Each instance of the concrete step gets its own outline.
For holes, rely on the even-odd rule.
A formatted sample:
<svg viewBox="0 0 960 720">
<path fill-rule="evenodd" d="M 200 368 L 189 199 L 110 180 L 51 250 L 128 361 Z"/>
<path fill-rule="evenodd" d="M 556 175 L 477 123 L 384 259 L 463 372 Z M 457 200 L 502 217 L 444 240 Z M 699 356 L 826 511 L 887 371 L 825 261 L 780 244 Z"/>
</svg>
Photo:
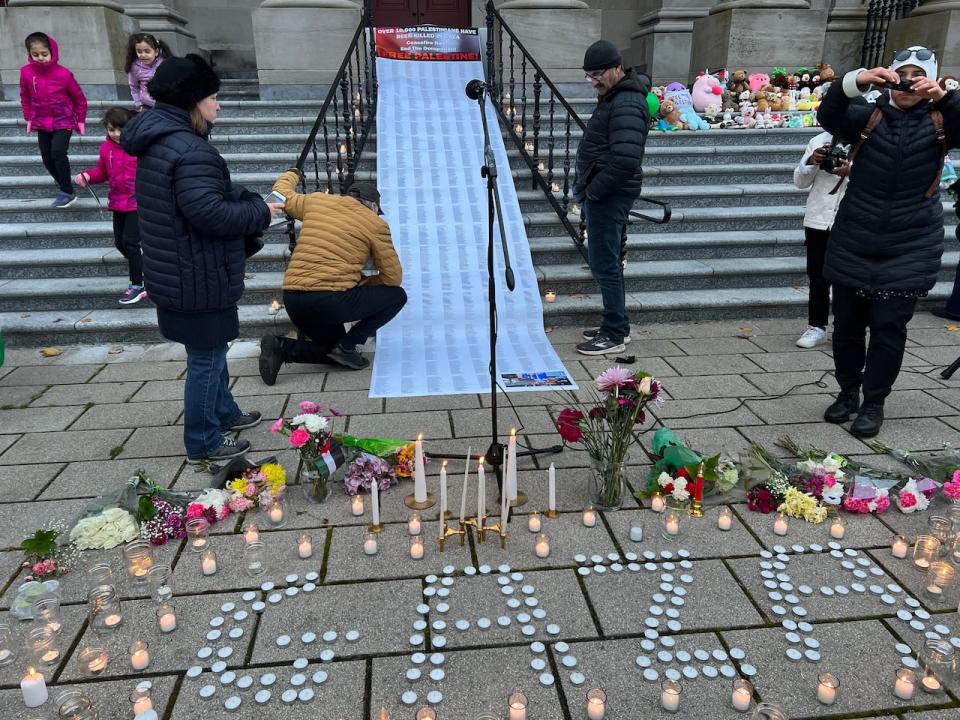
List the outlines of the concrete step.
<svg viewBox="0 0 960 720">
<path fill-rule="evenodd" d="M 269 129 L 276 133 L 307 133 L 312 127 L 316 118 L 316 114 L 287 114 L 274 117 L 227 115 L 221 115 L 217 120 L 215 126 L 219 131 L 241 134 L 255 134 L 262 129 Z M 8 136 L 15 135 L 23 135 L 26 131 L 26 121 L 22 118 L 0 118 L 0 135 Z M 89 127 L 91 133 L 102 134 L 97 131 L 97 124 L 93 124 Z M 98 117 L 94 123 L 100 122 Z"/>
<path fill-rule="evenodd" d="M 241 115 L 248 116 L 280 116 L 293 114 L 311 116 L 315 118 L 322 105 L 323 100 L 299 100 L 265 101 L 253 99 L 220 99 L 221 116 Z M 125 107 L 132 110 L 132 104 L 128 98 L 117 100 L 88 100 L 87 125 L 88 130 L 99 126 L 104 112 L 110 107 Z M 22 110 L 18 101 L 0 101 L 0 119 L 22 119 Z"/>
</svg>

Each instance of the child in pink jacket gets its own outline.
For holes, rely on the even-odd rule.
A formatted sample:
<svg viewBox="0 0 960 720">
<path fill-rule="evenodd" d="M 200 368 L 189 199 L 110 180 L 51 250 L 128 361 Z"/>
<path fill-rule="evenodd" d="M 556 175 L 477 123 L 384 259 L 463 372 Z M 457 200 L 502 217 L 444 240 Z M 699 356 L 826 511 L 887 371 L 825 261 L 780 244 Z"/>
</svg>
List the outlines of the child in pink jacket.
<svg viewBox="0 0 960 720">
<path fill-rule="evenodd" d="M 143 284 L 142 257 L 140 246 L 135 188 L 137 160 L 125 152 L 119 143 L 122 129 L 133 116 L 132 112 L 124 108 L 111 107 L 104 114 L 103 121 L 108 136 L 100 148 L 97 166 L 79 173 L 73 181 L 81 187 L 108 182 L 108 208 L 113 212 L 113 228 L 115 247 L 127 259 L 129 271 L 129 287 L 117 301 L 122 305 L 131 305 L 147 297 Z"/>
<path fill-rule="evenodd" d="M 135 33 L 129 37 L 125 67 L 128 77 L 128 82 L 133 102 L 137 111 L 154 107 L 155 102 L 148 91 L 147 86 L 161 64 L 165 59 L 172 56 L 172 52 L 165 42 L 148 33 Z"/>
<path fill-rule="evenodd" d="M 29 63 L 21 68 L 20 81 L 20 94 L 22 109 L 28 133 L 36 130 L 43 164 L 59 187 L 59 193 L 53 203 L 54 207 L 62 208 L 71 205 L 76 199 L 71 181 L 70 165 L 67 153 L 72 132 L 76 130 L 83 135 L 87 108 L 87 101 L 79 85 L 71 72 L 59 64 L 59 51 L 55 39 L 41 32 L 29 34 L 25 40 Z"/>
</svg>

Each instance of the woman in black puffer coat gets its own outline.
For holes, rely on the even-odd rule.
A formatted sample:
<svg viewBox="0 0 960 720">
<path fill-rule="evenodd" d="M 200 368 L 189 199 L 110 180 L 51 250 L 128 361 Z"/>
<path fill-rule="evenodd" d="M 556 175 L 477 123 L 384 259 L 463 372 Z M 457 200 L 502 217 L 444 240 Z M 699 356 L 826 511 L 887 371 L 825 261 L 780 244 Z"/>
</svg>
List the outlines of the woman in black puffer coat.
<svg viewBox="0 0 960 720">
<path fill-rule="evenodd" d="M 951 294 L 944 307 L 932 309 L 930 312 L 934 315 L 942 318 L 954 321 L 960 321 L 960 265 L 958 265 Z M 954 197 L 954 212 L 958 219 L 960 219 L 960 181 L 958 181 L 948 188 L 948 192 Z M 955 231 L 956 239 L 960 242 L 960 225 L 958 225 Z"/>
<path fill-rule="evenodd" d="M 820 125 L 844 142 L 857 143 L 875 110 L 869 106 L 851 105 L 850 100 L 873 87 L 906 80 L 913 81 L 910 91 L 888 90 L 875 103 L 882 116 L 853 158 L 849 184 L 836 216 L 825 258 L 824 274 L 833 284 L 834 329 L 833 352 L 839 395 L 823 416 L 827 422 L 842 423 L 858 412 L 850 432 L 858 437 L 874 437 L 883 422 L 883 405 L 900 371 L 908 326 L 918 300 L 934 286 L 941 263 L 944 241 L 942 203 L 938 189 L 944 150 L 960 145 L 960 94 L 956 91 L 944 92 L 937 83 L 937 60 L 930 50 L 916 46 L 896 53 L 892 67 L 852 71 L 829 89 L 818 111 Z M 938 142 L 933 112 L 941 114 L 945 141 Z M 869 349 L 866 344 L 866 328 L 870 329 Z"/>
<path fill-rule="evenodd" d="M 242 413 L 230 393 L 226 358 L 228 342 L 239 336 L 238 301 L 244 289 L 245 237 L 260 235 L 283 206 L 266 204 L 260 196 L 232 183 L 225 162 L 206 137 L 219 109 L 216 97 L 221 81 L 201 57 L 189 54 L 184 58 L 167 58 L 147 87 L 157 103 L 125 126 L 120 141 L 127 153 L 139 157 L 136 184 L 145 283 L 149 298 L 156 304 L 158 324 L 163 337 L 186 346 L 187 372 L 184 394 L 184 442 L 189 463 L 228 459 L 242 454 L 250 447 L 247 440 L 235 440 L 224 433 L 251 427 L 260 421 L 260 412 Z"/>
</svg>

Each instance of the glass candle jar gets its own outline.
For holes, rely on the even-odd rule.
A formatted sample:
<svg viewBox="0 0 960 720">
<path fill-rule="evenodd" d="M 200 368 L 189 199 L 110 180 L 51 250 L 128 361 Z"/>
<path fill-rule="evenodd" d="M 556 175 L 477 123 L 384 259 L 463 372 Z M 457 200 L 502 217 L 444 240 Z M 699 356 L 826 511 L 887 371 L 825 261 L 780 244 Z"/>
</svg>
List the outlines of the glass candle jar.
<svg viewBox="0 0 960 720">
<path fill-rule="evenodd" d="M 644 534 L 644 530 L 642 522 L 639 518 L 632 520 L 629 533 L 630 541 L 638 543 L 643 541 Z"/>
<path fill-rule="evenodd" d="M 945 549 L 953 533 L 953 522 L 951 518 L 939 515 L 930 515 L 927 522 L 930 535 L 937 538 L 941 544 L 941 549 Z"/>
<path fill-rule="evenodd" d="M 115 588 L 111 586 L 101 586 L 91 591 L 88 595 L 88 604 L 90 615 L 90 622 L 92 630 L 99 635 L 111 633 L 120 627 L 123 621 L 121 602 Z"/>
<path fill-rule="evenodd" d="M 102 562 L 92 565 L 87 571 L 88 587 L 92 589 L 103 585 L 114 585 L 115 582 L 113 570 L 111 564 L 107 562 Z"/>
<path fill-rule="evenodd" d="M 410 517 L 407 524 L 408 534 L 412 536 L 416 536 L 420 534 L 422 529 L 422 521 L 419 512 L 414 511 Z"/>
<path fill-rule="evenodd" d="M 750 681 L 742 678 L 738 678 L 733 681 L 731 700 L 732 707 L 739 712 L 743 713 L 748 711 L 752 703 L 753 695 L 753 686 Z"/>
<path fill-rule="evenodd" d="M 7 623 L 0 623 L 0 667 L 6 666 L 15 660 L 17 653 L 17 644 L 14 639 L 10 625 Z"/>
<path fill-rule="evenodd" d="M 130 658 L 130 664 L 133 669 L 137 671 L 143 671 L 150 665 L 150 656 L 148 644 L 144 641 L 138 640 L 133 643 L 129 648 Z"/>
<path fill-rule="evenodd" d="M 542 528 L 542 520 L 539 512 L 534 511 L 529 514 L 527 520 L 528 531 L 532 533 L 539 533 Z"/>
<path fill-rule="evenodd" d="M 61 658 L 61 652 L 57 640 L 57 634 L 47 626 L 43 625 L 29 629 L 27 637 L 27 644 L 36 659 L 37 664 L 44 669 L 51 669 L 57 666 Z"/>
<path fill-rule="evenodd" d="M 524 693 L 516 691 L 509 695 L 507 703 L 508 707 L 508 720 L 526 720 L 526 709 L 528 704 L 528 700 Z"/>
<path fill-rule="evenodd" d="M 661 534 L 664 539 L 671 541 L 679 540 L 682 527 L 681 523 L 683 515 L 679 509 L 674 507 L 667 507 L 660 513 L 661 525 Z"/>
<path fill-rule="evenodd" d="M 250 542 L 245 545 L 243 552 L 245 572 L 252 577 L 257 577 L 265 572 L 264 551 L 264 542 L 259 541 Z"/>
<path fill-rule="evenodd" d="M 940 603 L 944 602 L 945 593 L 947 589 L 953 585 L 956 577 L 956 570 L 950 563 L 942 561 L 936 561 L 930 564 L 928 571 L 925 589 L 928 596 Z"/>
<path fill-rule="evenodd" d="M 54 705 L 57 709 L 57 715 L 60 720 L 97 720 L 98 716 L 90 698 L 82 690 L 71 689 L 58 692 L 54 700 Z"/>
<path fill-rule="evenodd" d="M 584 510 L 582 514 L 582 524 L 586 527 L 590 528 L 595 526 L 597 522 L 597 514 L 592 505 L 588 505 Z"/>
<path fill-rule="evenodd" d="M 60 602 L 59 598 L 53 595 L 43 595 L 34 601 L 33 606 L 33 618 L 36 624 L 45 626 L 51 629 L 55 634 L 59 634 L 62 627 L 62 622 L 60 610 Z"/>
<path fill-rule="evenodd" d="M 547 558 L 550 554 L 550 545 L 548 536 L 544 533 L 538 533 L 535 537 L 535 546 L 534 544 L 535 555 L 539 558 Z"/>
<path fill-rule="evenodd" d="M 832 673 L 820 673 L 818 677 L 817 694 L 817 700 L 824 705 L 834 705 L 839 688 L 839 681 Z"/>
<path fill-rule="evenodd" d="M 838 515 L 838 516 L 832 519 L 830 526 L 830 537 L 835 540 L 841 540 L 845 537 L 846 527 L 843 517 Z"/>
<path fill-rule="evenodd" d="M 787 720 L 786 714 L 780 707 L 773 703 L 768 703 L 764 702 L 757 705 L 752 716 L 752 720 Z"/>
<path fill-rule="evenodd" d="M 895 535 L 891 542 L 891 553 L 893 557 L 901 559 L 906 558 L 908 553 L 910 544 L 908 538 L 902 535 Z"/>
<path fill-rule="evenodd" d="M 218 567 L 217 560 L 217 556 L 215 552 L 212 548 L 208 548 L 200 553 L 200 561 L 201 571 L 204 576 L 211 576 L 217 573 Z"/>
<path fill-rule="evenodd" d="M 108 662 L 108 652 L 106 647 L 102 646 L 88 646 L 81 649 L 76 657 L 77 666 L 82 675 L 89 677 L 96 677 L 103 673 L 107 666 Z"/>
<path fill-rule="evenodd" d="M 313 554 L 313 545 L 312 536 L 308 533 L 303 533 L 298 536 L 297 545 L 297 554 L 300 559 L 309 559 Z"/>
<path fill-rule="evenodd" d="M 666 505 L 663 496 L 658 492 L 652 495 L 650 499 L 650 508 L 653 512 L 660 513 L 664 510 Z"/>
<path fill-rule="evenodd" d="M 376 555 L 378 551 L 377 537 L 376 533 L 366 533 L 365 536 L 363 548 L 365 554 L 369 556 Z"/>
<path fill-rule="evenodd" d="M 788 533 L 789 521 L 788 516 L 784 513 L 777 513 L 773 526 L 773 531 L 775 535 L 784 536 Z"/>
<path fill-rule="evenodd" d="M 208 547 L 209 542 L 208 537 L 208 532 L 210 525 L 207 519 L 201 517 L 188 519 L 186 523 L 187 542 L 188 546 L 192 552 L 199 553 Z"/>
<path fill-rule="evenodd" d="M 156 610 L 158 625 L 161 632 L 166 634 L 174 631 L 177 626 L 177 619 L 174 607 L 172 603 L 163 603 Z"/>
<path fill-rule="evenodd" d="M 130 701 L 132 705 L 132 711 L 135 717 L 142 713 L 153 709 L 152 698 L 152 683 L 145 681 L 136 686 L 130 696 Z"/>
<path fill-rule="evenodd" d="M 894 688 L 893 692 L 896 697 L 903 700 L 911 700 L 915 693 L 917 681 L 917 675 L 913 670 L 906 668 L 902 668 L 896 671 Z"/>
<path fill-rule="evenodd" d="M 415 560 L 421 560 L 424 555 L 424 545 L 422 536 L 418 535 L 410 536 L 410 544 L 409 553 L 411 558 Z"/>
<path fill-rule="evenodd" d="M 415 716 L 415 720 L 437 720 L 437 714 L 435 710 L 431 707 L 426 706 L 418 709 L 418 710 Z"/>
<path fill-rule="evenodd" d="M 731 508 L 724 506 L 719 509 L 717 523 L 718 529 L 722 531 L 729 531 L 732 527 L 733 514 Z"/>
<path fill-rule="evenodd" d="M 661 706 L 667 712 L 672 714 L 678 712 L 680 704 L 680 699 L 682 687 L 678 681 L 666 680 L 661 683 Z"/>
<path fill-rule="evenodd" d="M 275 528 L 282 527 L 286 522 L 286 514 L 283 502 L 282 497 L 276 497 L 270 506 L 266 511 L 266 516 L 270 527 Z"/>
<path fill-rule="evenodd" d="M 915 541 L 913 551 L 913 562 L 919 568 L 926 571 L 939 555 L 940 545 L 939 539 L 931 535 L 918 535 Z"/>
<path fill-rule="evenodd" d="M 260 541 L 260 534 L 258 526 L 255 522 L 251 522 L 244 528 L 244 541 L 248 544 Z"/>
<path fill-rule="evenodd" d="M 137 539 L 124 546 L 123 553 L 128 574 L 135 584 L 144 584 L 147 579 L 147 574 L 154 564 L 153 546 L 146 539 Z"/>
<path fill-rule="evenodd" d="M 926 692 L 932 694 L 938 694 L 944 691 L 943 685 L 955 675 L 957 660 L 954 648 L 948 641 L 931 639 L 926 642 L 921 659 L 924 670 L 924 674 L 920 682 L 921 688 Z"/>
<path fill-rule="evenodd" d="M 590 720 L 604 720 L 606 707 L 605 704 L 607 699 L 605 693 L 602 689 L 596 688 L 588 691 L 586 696 L 587 704 L 587 718 Z"/>
<path fill-rule="evenodd" d="M 170 577 L 172 573 L 171 567 L 167 564 L 154 564 L 147 573 L 147 583 L 154 601 L 160 603 L 165 602 L 172 597 L 172 590 L 169 584 Z"/>
</svg>

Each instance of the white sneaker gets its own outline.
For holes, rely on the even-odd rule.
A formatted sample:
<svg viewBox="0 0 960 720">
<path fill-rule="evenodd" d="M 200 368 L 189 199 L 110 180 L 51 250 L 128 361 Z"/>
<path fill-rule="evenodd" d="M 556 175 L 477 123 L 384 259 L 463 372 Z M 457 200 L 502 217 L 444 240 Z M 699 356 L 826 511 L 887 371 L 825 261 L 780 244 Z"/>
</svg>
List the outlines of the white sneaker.
<svg viewBox="0 0 960 720">
<path fill-rule="evenodd" d="M 813 348 L 826 342 L 827 338 L 827 331 L 818 327 L 810 326 L 807 329 L 796 342 L 796 346 L 807 349 Z"/>
</svg>

